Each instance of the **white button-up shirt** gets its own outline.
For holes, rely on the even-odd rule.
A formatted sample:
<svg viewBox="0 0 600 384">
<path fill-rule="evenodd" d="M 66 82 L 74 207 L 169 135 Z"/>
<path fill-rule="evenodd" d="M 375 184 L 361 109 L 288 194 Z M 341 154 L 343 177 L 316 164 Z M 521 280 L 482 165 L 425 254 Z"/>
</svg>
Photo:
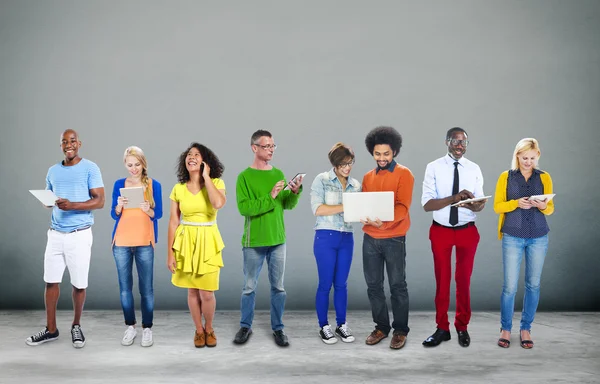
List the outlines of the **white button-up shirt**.
<svg viewBox="0 0 600 384">
<path fill-rule="evenodd" d="M 454 176 L 454 165 L 455 161 L 448 154 L 428 164 L 426 168 L 423 184 L 423 189 L 421 201 L 423 207 L 430 199 L 436 199 L 445 198 L 452 195 Z M 476 197 L 484 197 L 483 186 L 484 180 L 479 166 L 466 158 L 462 157 L 459 161 L 458 169 L 459 173 L 459 186 L 458 191 L 467 190 L 471 192 Z M 433 220 L 445 226 L 453 227 L 449 222 L 450 212 L 450 205 L 433 212 Z M 458 220 L 457 227 L 476 220 L 476 214 L 472 211 L 466 208 L 458 207 Z"/>
</svg>

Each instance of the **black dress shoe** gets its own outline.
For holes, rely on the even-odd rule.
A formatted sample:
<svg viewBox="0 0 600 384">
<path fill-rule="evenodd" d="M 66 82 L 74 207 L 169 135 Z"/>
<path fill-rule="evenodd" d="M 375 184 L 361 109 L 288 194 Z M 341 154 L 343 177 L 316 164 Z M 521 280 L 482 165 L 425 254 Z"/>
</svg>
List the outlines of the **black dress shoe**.
<svg viewBox="0 0 600 384">
<path fill-rule="evenodd" d="M 470 337 L 467 331 L 466 330 L 464 331 L 457 331 L 458 335 L 458 343 L 463 347 L 468 347 L 470 344 Z"/>
<path fill-rule="evenodd" d="M 422 344 L 426 347 L 433 347 L 438 345 L 443 341 L 447 341 L 451 339 L 451 335 L 449 331 L 442 330 L 438 328 L 434 333 L 434 334 L 427 338 Z"/>
<path fill-rule="evenodd" d="M 234 339 L 234 343 L 239 344 L 243 344 L 247 342 L 249 338 L 252 333 L 252 329 L 250 328 L 245 327 L 241 327 L 239 331 L 236 334 Z"/>
<path fill-rule="evenodd" d="M 274 339 L 277 345 L 282 346 L 282 347 L 289 346 L 288 338 L 286 334 L 285 334 L 283 330 L 278 330 L 273 332 Z"/>
</svg>

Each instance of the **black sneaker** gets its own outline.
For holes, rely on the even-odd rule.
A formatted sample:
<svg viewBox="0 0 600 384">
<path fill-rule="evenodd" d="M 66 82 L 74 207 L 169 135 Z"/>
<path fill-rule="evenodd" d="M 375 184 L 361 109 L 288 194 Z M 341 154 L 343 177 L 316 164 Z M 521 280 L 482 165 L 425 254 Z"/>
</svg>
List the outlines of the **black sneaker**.
<svg viewBox="0 0 600 384">
<path fill-rule="evenodd" d="M 353 336 L 351 331 L 347 324 L 348 323 L 345 323 L 340 325 L 335 329 L 335 333 L 340 337 L 343 342 L 347 342 L 347 343 L 355 341 L 355 337 Z"/>
<path fill-rule="evenodd" d="M 273 332 L 274 339 L 277 345 L 284 347 L 289 346 L 288 338 L 286 334 L 285 334 L 283 330 L 278 330 Z"/>
<path fill-rule="evenodd" d="M 322 341 L 327 344 L 334 344 L 338 341 L 333 332 L 330 326 L 330 325 L 327 324 L 321 328 L 319 332 Z"/>
<path fill-rule="evenodd" d="M 241 327 L 239 331 L 236 334 L 234 339 L 234 343 L 239 344 L 243 344 L 247 342 L 249 338 L 252 333 L 252 329 L 250 328 L 245 327 Z"/>
<path fill-rule="evenodd" d="M 85 344 L 85 338 L 81 329 L 80 325 L 76 324 L 77 325 L 73 325 L 71 330 L 72 340 L 73 347 L 78 348 L 83 348 Z"/>
<path fill-rule="evenodd" d="M 55 333 L 50 333 L 47 327 L 41 331 L 31 336 L 26 339 L 26 344 L 31 346 L 35 346 L 41 344 L 51 341 L 57 340 L 59 336 L 58 328 Z"/>
</svg>

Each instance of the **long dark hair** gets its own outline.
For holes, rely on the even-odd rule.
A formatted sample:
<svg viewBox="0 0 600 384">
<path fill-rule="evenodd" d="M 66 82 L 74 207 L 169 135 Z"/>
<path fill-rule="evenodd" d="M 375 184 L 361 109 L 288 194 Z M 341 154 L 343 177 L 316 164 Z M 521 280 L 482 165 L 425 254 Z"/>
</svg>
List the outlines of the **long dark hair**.
<svg viewBox="0 0 600 384">
<path fill-rule="evenodd" d="M 190 176 L 186 166 L 186 158 L 188 153 L 192 148 L 196 148 L 200 153 L 204 162 L 207 163 L 210 168 L 210 178 L 220 178 L 224 171 L 224 165 L 220 161 L 214 152 L 207 147 L 194 141 L 179 157 L 177 165 L 177 178 L 180 183 L 185 183 L 190 180 Z"/>
</svg>

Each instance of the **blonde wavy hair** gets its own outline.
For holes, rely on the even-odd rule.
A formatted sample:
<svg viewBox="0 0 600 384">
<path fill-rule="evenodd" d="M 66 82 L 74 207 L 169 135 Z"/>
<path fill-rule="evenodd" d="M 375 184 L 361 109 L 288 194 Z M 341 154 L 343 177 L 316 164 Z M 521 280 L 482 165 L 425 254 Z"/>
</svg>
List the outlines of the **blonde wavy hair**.
<svg viewBox="0 0 600 384">
<path fill-rule="evenodd" d="M 514 151 L 512 159 L 511 168 L 513 170 L 519 170 L 519 164 L 518 155 L 525 152 L 532 150 L 537 151 L 538 157 L 538 161 L 541 153 L 538 141 L 534 138 L 522 138 L 517 144 Z M 535 167 L 535 168 L 539 168 L 538 167 L 537 161 Z"/>
<path fill-rule="evenodd" d="M 142 149 L 136 146 L 130 146 L 126 148 L 123 157 L 123 162 L 126 162 L 126 158 L 129 156 L 133 156 L 141 163 L 142 167 L 142 172 L 141 181 L 144 186 L 144 196 L 146 200 L 150 203 L 150 207 L 153 208 L 155 207 L 155 202 L 153 198 L 152 193 L 151 186 L 149 182 L 147 161 Z"/>
</svg>

